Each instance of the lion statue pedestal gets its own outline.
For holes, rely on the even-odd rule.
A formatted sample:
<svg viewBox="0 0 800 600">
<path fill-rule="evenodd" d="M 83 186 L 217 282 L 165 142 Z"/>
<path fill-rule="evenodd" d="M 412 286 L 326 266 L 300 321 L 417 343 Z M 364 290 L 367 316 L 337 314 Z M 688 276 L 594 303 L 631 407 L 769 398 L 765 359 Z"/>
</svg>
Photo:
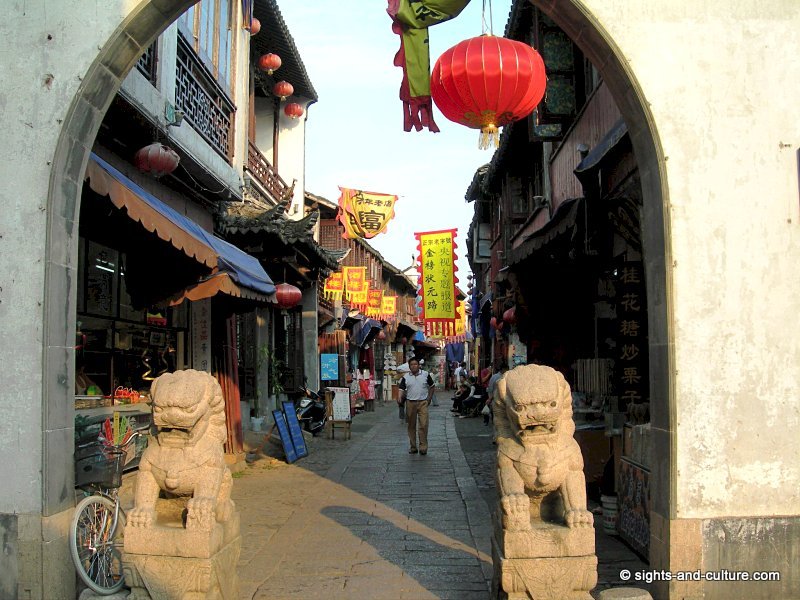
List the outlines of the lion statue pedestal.
<svg viewBox="0 0 800 600">
<path fill-rule="evenodd" d="M 597 563 L 592 513 L 587 510 L 582 454 L 573 436 L 575 428 L 572 416 L 572 401 L 569 386 L 560 373 L 549 367 L 534 365 L 516 367 L 498 381 L 493 404 L 498 452 L 498 477 L 499 507 L 493 518 L 494 532 L 492 547 L 494 569 L 493 598 L 552 600 L 592 599 L 589 591 L 597 584 Z"/>
<path fill-rule="evenodd" d="M 232 476 L 224 460 L 224 443 L 227 435 L 222 391 L 216 379 L 206 372 L 187 370 L 162 375 L 154 381 L 151 390 L 153 401 L 153 422 L 158 430 L 142 456 L 136 481 L 134 508 L 130 511 L 125 531 L 123 565 L 126 582 L 132 589 L 130 600 L 234 600 L 238 598 L 238 581 L 236 569 L 241 547 L 239 516 L 231 500 Z"/>
</svg>

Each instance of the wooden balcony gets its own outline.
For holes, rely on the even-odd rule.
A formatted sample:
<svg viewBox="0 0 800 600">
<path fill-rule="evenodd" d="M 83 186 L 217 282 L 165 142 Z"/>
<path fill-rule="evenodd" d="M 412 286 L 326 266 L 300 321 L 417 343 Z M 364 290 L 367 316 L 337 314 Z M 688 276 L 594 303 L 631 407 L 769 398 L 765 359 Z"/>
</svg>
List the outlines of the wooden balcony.
<svg viewBox="0 0 800 600">
<path fill-rule="evenodd" d="M 252 142 L 248 142 L 248 158 L 246 166 L 247 171 L 253 175 L 261 186 L 272 196 L 274 201 L 278 202 L 285 198 L 290 192 L 290 188 L 273 167 L 267 159 Z"/>
</svg>

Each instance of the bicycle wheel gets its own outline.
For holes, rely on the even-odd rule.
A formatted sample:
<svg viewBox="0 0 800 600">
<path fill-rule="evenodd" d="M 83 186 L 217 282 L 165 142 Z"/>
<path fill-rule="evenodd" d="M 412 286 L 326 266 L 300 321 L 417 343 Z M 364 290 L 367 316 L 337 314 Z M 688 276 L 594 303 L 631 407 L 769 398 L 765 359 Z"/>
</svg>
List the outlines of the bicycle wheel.
<svg viewBox="0 0 800 600">
<path fill-rule="evenodd" d="M 122 568 L 122 534 L 124 527 L 124 517 L 120 509 L 115 520 L 115 503 L 108 498 L 96 494 L 85 498 L 77 505 L 70 528 L 70 552 L 77 571 L 84 583 L 93 591 L 102 595 L 110 595 L 120 590 L 124 583 Z"/>
</svg>

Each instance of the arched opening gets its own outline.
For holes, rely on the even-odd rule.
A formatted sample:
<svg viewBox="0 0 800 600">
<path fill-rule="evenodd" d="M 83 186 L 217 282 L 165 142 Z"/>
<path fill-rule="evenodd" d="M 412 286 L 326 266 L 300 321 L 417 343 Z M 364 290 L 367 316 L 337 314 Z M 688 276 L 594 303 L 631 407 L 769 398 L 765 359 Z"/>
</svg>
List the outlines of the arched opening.
<svg viewBox="0 0 800 600">
<path fill-rule="evenodd" d="M 77 229 L 82 181 L 90 150 L 105 112 L 127 74 L 151 42 L 193 2 L 189 0 L 165 0 L 145 3 L 127 17 L 98 54 L 70 108 L 61 130 L 51 172 L 48 212 L 63 218 L 48 220 L 47 251 L 43 368 L 46 378 L 43 388 L 43 406 L 68 406 L 75 358 L 70 350 L 75 330 L 75 314 L 70 309 L 76 295 L 75 268 L 78 242 Z M 653 427 L 660 431 L 659 459 L 653 470 L 652 493 L 653 511 L 668 519 L 673 511 L 674 499 L 672 394 L 670 380 L 668 236 L 665 223 L 666 190 L 662 173 L 663 157 L 644 98 L 620 53 L 608 36 L 575 1 L 555 2 L 534 2 L 565 31 L 597 67 L 606 81 L 625 119 L 639 166 L 645 210 L 645 248 L 650 326 L 650 369 Z M 51 453 L 42 463 L 44 486 L 56 486 L 73 466 L 71 453 Z M 70 490 L 65 489 L 60 499 L 45 503 L 44 514 L 53 514 L 68 508 L 71 501 Z M 67 310 L 56 310 L 54 304 L 70 298 Z"/>
</svg>

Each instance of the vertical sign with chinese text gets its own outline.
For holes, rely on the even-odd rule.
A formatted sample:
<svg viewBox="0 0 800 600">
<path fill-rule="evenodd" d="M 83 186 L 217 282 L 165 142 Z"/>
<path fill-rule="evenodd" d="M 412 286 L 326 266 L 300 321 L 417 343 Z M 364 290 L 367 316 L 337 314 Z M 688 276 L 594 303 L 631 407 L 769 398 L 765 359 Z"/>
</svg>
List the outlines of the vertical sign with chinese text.
<svg viewBox="0 0 800 600">
<path fill-rule="evenodd" d="M 455 241 L 456 229 L 429 232 L 415 233 L 418 243 L 419 261 L 418 270 L 420 275 L 419 284 L 421 291 L 421 315 L 424 322 L 426 335 L 443 337 L 455 335 L 457 314 L 456 284 L 458 280 L 455 274 L 456 268 Z"/>
<path fill-rule="evenodd" d="M 192 325 L 191 336 L 192 344 L 191 348 L 192 354 L 192 368 L 200 371 L 211 372 L 211 351 L 210 328 L 211 312 L 210 299 L 204 299 L 191 302 L 191 317 Z"/>
<path fill-rule="evenodd" d="M 648 349 L 646 301 L 642 262 L 623 262 L 618 268 L 618 273 L 616 322 L 617 330 L 616 335 L 618 352 L 615 364 L 615 389 L 619 399 L 618 411 L 625 412 L 629 404 L 636 404 L 648 401 L 649 390 L 648 371 Z"/>
</svg>

